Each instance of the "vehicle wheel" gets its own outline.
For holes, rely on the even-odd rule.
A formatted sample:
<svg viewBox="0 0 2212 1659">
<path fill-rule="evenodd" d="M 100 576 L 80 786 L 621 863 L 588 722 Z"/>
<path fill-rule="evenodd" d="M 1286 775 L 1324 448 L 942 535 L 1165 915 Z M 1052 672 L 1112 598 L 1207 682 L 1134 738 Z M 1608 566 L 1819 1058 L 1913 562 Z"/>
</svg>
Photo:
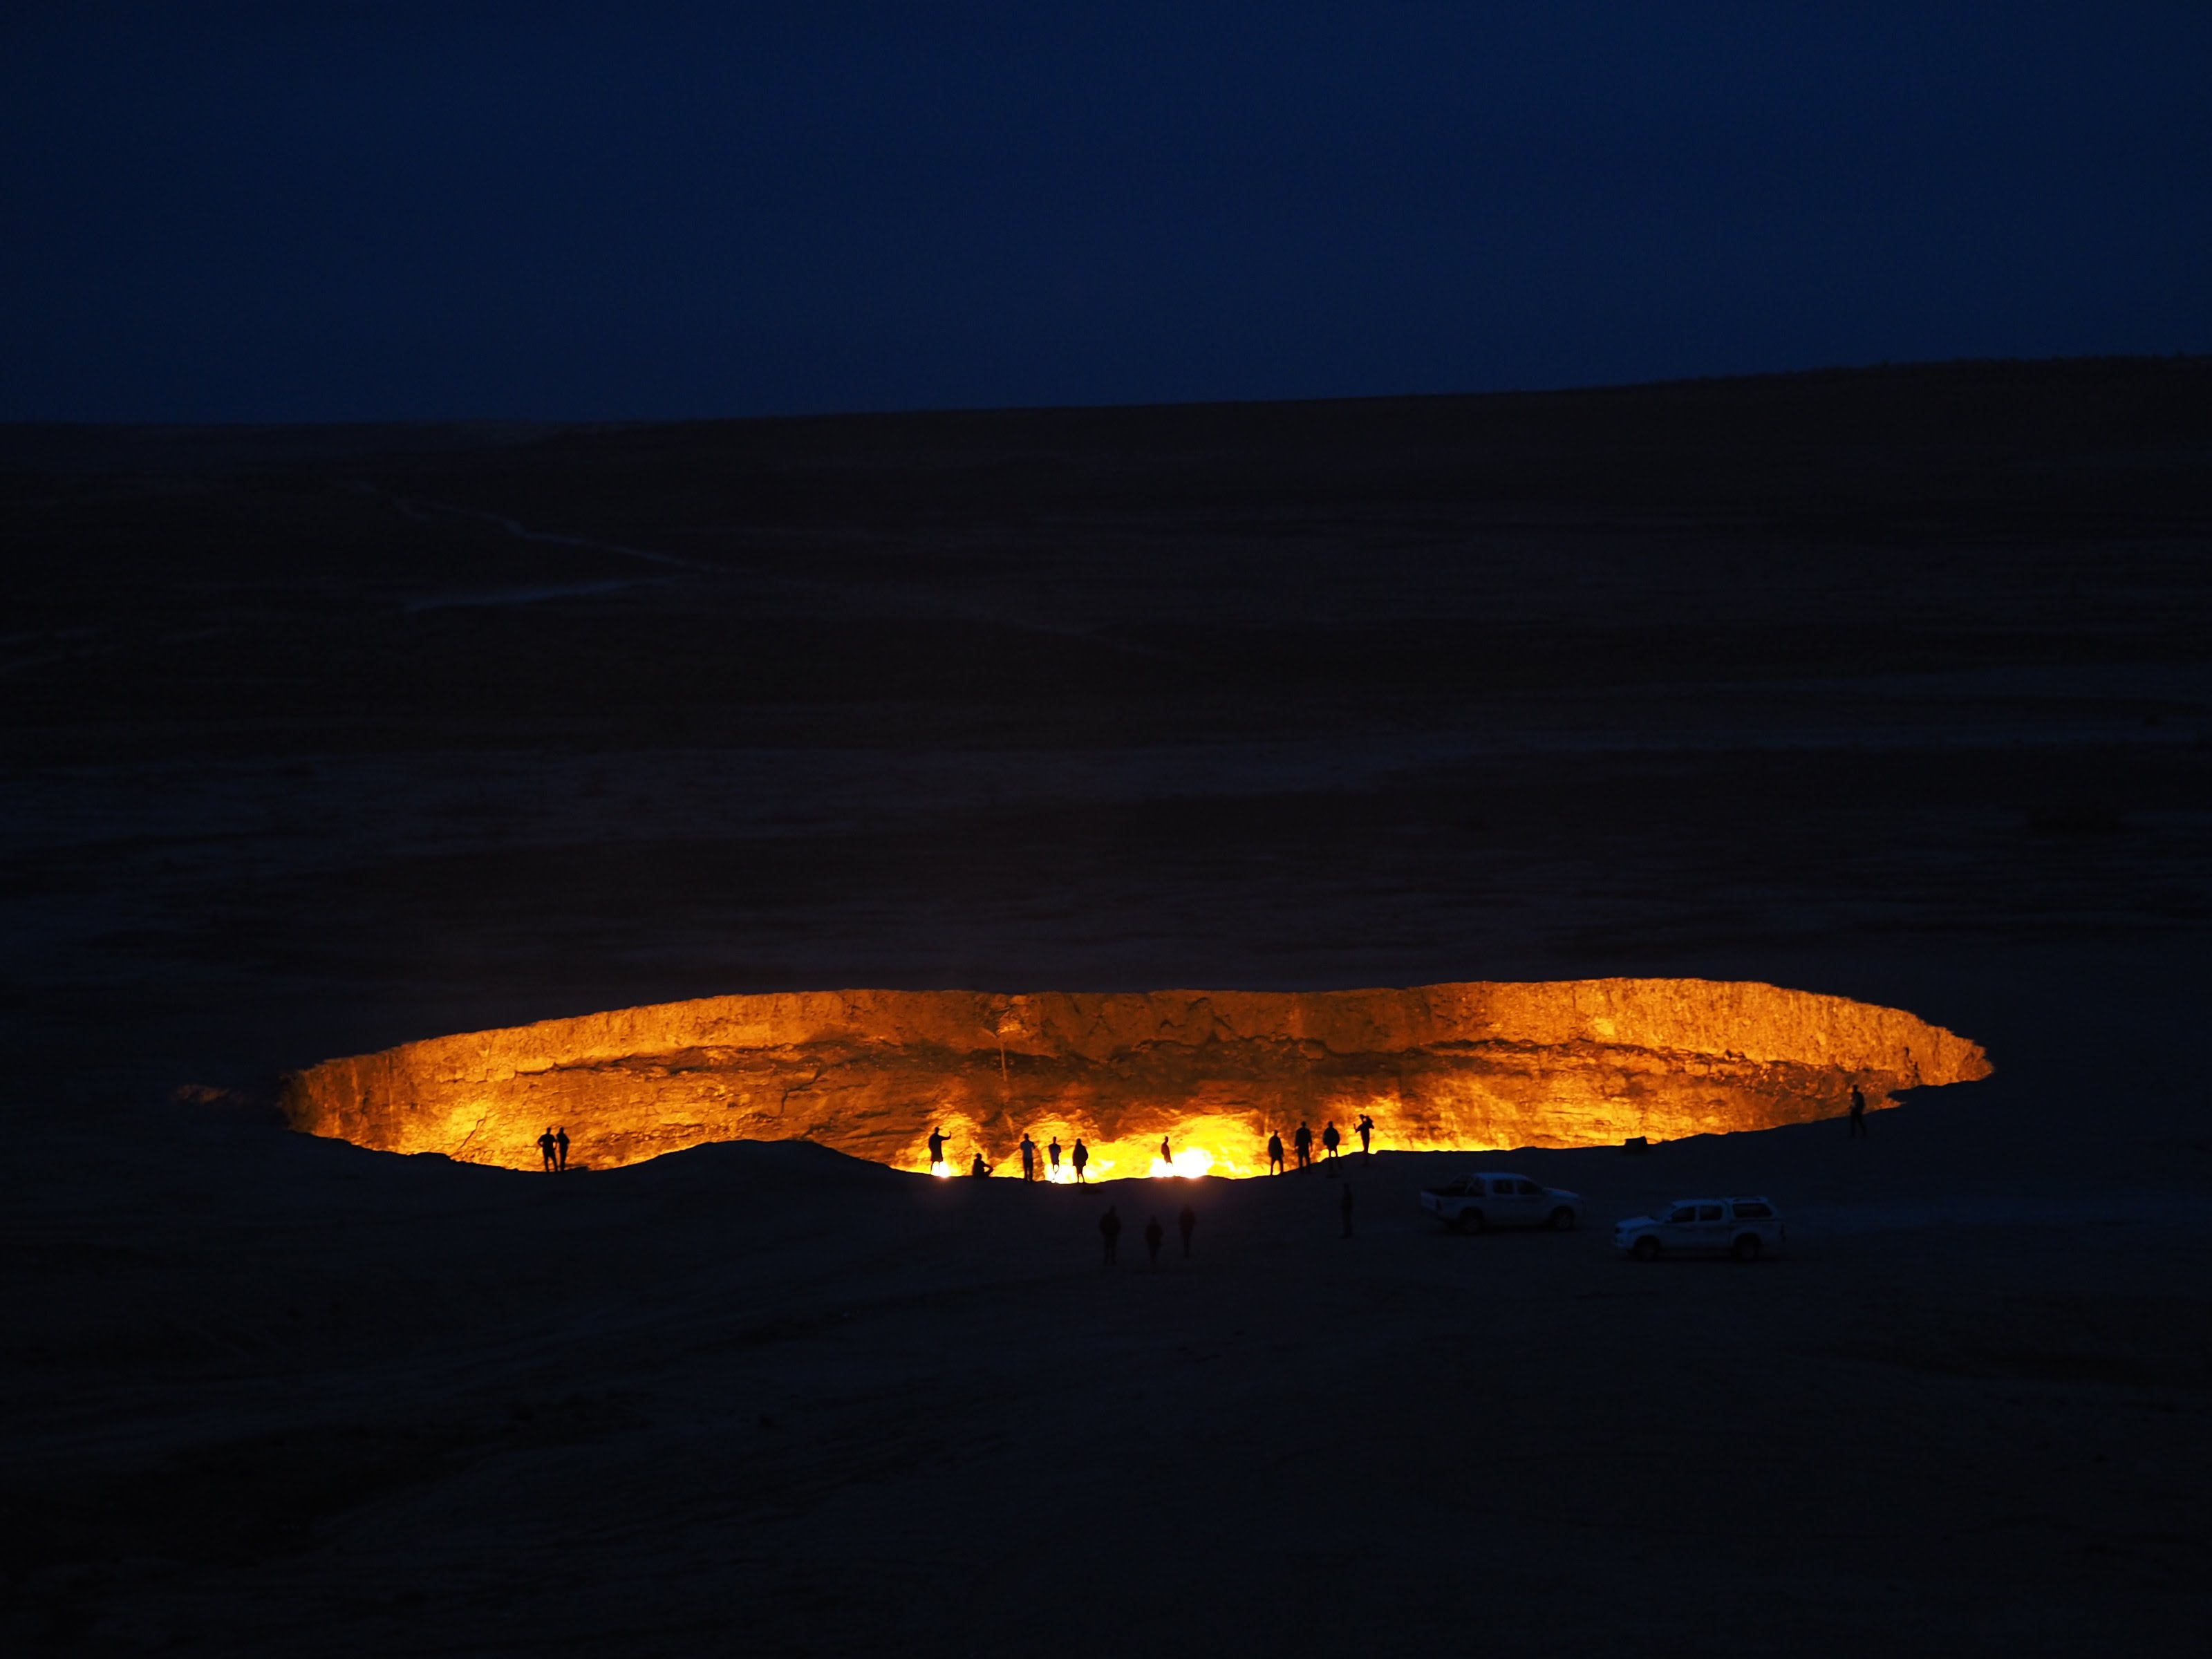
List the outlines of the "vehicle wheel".
<svg viewBox="0 0 2212 1659">
<path fill-rule="evenodd" d="M 1755 1261 L 1759 1258 L 1762 1248 L 1761 1242 L 1756 1236 L 1747 1235 L 1736 1239 L 1731 1253 L 1736 1261 L 1746 1262 Z"/>
<path fill-rule="evenodd" d="M 1460 1213 L 1457 1224 L 1462 1232 L 1471 1234 L 1480 1234 L 1485 1229 L 1485 1221 L 1482 1212 L 1478 1209 L 1466 1209 Z"/>
<path fill-rule="evenodd" d="M 1647 1236 L 1638 1238 L 1634 1243 L 1632 1253 L 1637 1261 L 1647 1262 L 1654 1261 L 1660 1255 L 1662 1247 L 1656 1238 Z"/>
<path fill-rule="evenodd" d="M 1553 1211 L 1549 1219 L 1549 1224 L 1552 1230 L 1557 1231 L 1572 1231 L 1577 1224 L 1576 1215 L 1571 1208 L 1562 1207 Z"/>
</svg>

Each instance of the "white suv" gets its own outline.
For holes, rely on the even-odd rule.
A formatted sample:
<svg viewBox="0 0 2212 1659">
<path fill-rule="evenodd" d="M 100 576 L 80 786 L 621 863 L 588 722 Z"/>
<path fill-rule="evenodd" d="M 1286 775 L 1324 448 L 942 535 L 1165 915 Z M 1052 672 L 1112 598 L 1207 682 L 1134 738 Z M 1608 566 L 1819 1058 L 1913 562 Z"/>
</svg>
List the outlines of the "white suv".
<svg viewBox="0 0 2212 1659">
<path fill-rule="evenodd" d="M 1613 1234 L 1614 1247 L 1647 1262 L 1663 1255 L 1729 1255 L 1741 1261 L 1757 1261 L 1762 1255 L 1778 1252 L 1786 1239 L 1786 1227 L 1774 1206 L 1765 1197 L 1675 1200 L 1658 1215 L 1631 1218 L 1618 1223 Z"/>
<path fill-rule="evenodd" d="M 1424 1210 L 1460 1231 L 1479 1232 L 1488 1227 L 1549 1227 L 1556 1231 L 1571 1231 L 1579 1223 L 1584 1201 L 1575 1193 L 1546 1188 L 1515 1173 L 1482 1172 L 1466 1176 L 1442 1188 L 1422 1191 L 1419 1201 Z"/>
</svg>

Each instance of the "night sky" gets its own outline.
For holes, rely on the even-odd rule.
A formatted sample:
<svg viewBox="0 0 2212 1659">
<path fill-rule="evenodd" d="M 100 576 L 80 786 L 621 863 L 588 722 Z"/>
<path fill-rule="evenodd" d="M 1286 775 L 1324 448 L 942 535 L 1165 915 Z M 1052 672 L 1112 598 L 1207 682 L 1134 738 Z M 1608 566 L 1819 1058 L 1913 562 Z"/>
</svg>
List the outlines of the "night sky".
<svg viewBox="0 0 2212 1659">
<path fill-rule="evenodd" d="M 866 409 L 1353 395 L 1550 386 L 1887 361 L 2212 349 L 2212 5 L 1468 4 L 1003 6 L 406 3 L 112 4 L 14 0 L 0 27 L 0 419 L 155 420 L 690 416 Z"/>
</svg>

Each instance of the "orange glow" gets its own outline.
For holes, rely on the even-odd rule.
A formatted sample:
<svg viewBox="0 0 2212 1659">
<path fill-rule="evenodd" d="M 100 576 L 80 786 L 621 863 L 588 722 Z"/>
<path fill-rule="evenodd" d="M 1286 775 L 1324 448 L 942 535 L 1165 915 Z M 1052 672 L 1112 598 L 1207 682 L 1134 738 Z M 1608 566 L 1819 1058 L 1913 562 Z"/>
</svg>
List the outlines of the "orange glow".
<svg viewBox="0 0 2212 1659">
<path fill-rule="evenodd" d="M 565 1127 L 580 1165 L 612 1168 L 713 1140 L 806 1139 L 902 1169 L 928 1172 L 930 1133 L 945 1136 L 944 1178 L 964 1177 L 980 1153 L 995 1178 L 1019 1178 L 1018 1141 L 1032 1137 L 1041 1179 L 1069 1185 L 1078 1138 L 1089 1151 L 1088 1181 L 1264 1175 L 1270 1132 L 1295 1168 L 1295 1130 L 1308 1124 L 1318 1164 L 1324 1127 L 1335 1123 L 1345 1155 L 1357 1154 L 1359 1116 L 1372 1116 L 1377 1152 L 1595 1145 L 1757 1128 L 1842 1114 L 1855 1083 L 1878 1109 L 1896 1091 L 1972 1080 L 1991 1070 L 1978 1046 L 1905 1012 L 1766 985 L 1686 979 L 1487 983 L 1300 994 L 1176 991 L 1115 994 L 852 991 L 705 999 L 411 1043 L 382 1054 L 327 1061 L 289 1079 L 284 1106 L 295 1127 L 383 1149 L 535 1170 L 542 1130 Z"/>
<path fill-rule="evenodd" d="M 1228 1166 L 1228 1162 L 1200 1146 L 1187 1146 L 1173 1153 L 1172 1160 L 1164 1159 L 1156 1152 L 1151 1157 L 1148 1172 L 1151 1178 L 1198 1178 L 1212 1173 L 1218 1164 L 1224 1175 L 1244 1172 Z M 1193 1132 L 1193 1127 L 1188 1123 L 1183 1126 L 1186 1138 Z M 1209 1127 L 1202 1122 L 1197 1126 L 1197 1132 L 1203 1133 Z"/>
</svg>

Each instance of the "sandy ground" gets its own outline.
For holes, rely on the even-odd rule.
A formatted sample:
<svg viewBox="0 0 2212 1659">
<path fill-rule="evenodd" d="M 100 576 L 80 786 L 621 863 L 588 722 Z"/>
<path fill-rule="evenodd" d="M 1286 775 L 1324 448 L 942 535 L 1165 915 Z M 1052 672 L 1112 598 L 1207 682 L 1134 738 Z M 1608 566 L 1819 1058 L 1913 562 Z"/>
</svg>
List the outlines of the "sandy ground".
<svg viewBox="0 0 2212 1659">
<path fill-rule="evenodd" d="M 2027 975 L 2002 988 L 2013 1071 L 1876 1115 L 1865 1143 L 1833 1123 L 1620 1152 L 1395 1156 L 1271 1182 L 1115 1183 L 1090 1192 L 899 1175 L 799 1145 L 711 1147 L 626 1170 L 544 1177 L 471 1169 L 173 1116 L 39 1146 L 9 1166 L 5 1291 L 11 1637 L 228 1652 L 1195 1652 L 1261 1642 L 1302 1653 L 1461 1641 L 1471 1615 L 1538 1632 L 1557 1651 L 1705 1652 L 1721 1630 L 1763 1651 L 2191 1651 L 2212 1606 L 2203 1494 L 2212 1468 L 2212 1162 L 2197 1092 L 2150 1056 L 2069 1065 L 2086 988 Z M 1608 1248 L 1609 1223 L 1673 1195 L 1754 1189 L 1790 1210 L 1789 1255 L 1761 1264 L 1625 1261 Z M 1577 1234 L 1449 1235 L 1417 1217 L 1416 1191 L 1474 1161 L 1584 1192 L 1591 1223 Z M 2151 1035 L 2201 1003 L 2203 984 L 2164 992 L 2107 963 L 2100 979 L 2139 994 L 2103 1028 Z M 1127 1222 L 1118 1268 L 1102 1269 L 1094 1222 L 1110 1202 Z M 1186 1199 L 1200 1215 L 1192 1260 L 1178 1256 L 1172 1215 Z M 1170 1231 L 1157 1270 L 1138 1234 L 1156 1213 Z M 1340 1237 L 1339 1192 L 1355 1191 L 1355 1237 Z"/>
<path fill-rule="evenodd" d="M 2212 463 L 2201 364 L 1931 370 L 1519 400 L 804 422 L 589 433 L 0 434 L 0 495 L 19 614 L 0 659 L 0 1117 L 12 1154 L 0 1167 L 0 1639 L 11 1650 L 414 1653 L 1390 1651 L 2197 1651 L 2212 1611 L 2212 1231 L 2203 1010 L 2212 998 Z M 1136 1232 L 1163 1193 L 932 1182 L 799 1147 L 720 1146 L 627 1170 L 521 1176 L 299 1139 L 252 1121 L 276 1070 L 415 1037 L 689 995 L 793 987 L 1289 988 L 1624 973 L 1750 977 L 1906 1008 L 1985 1044 L 1999 1074 L 1879 1115 L 1864 1145 L 1834 1123 L 1659 1149 L 1483 1156 L 1591 1197 L 1581 1233 L 1461 1238 L 1419 1224 L 1412 1194 L 1462 1160 L 1385 1154 L 1352 1172 L 1358 1236 L 1339 1237 L 1334 1176 L 1197 1187 L 1198 1255 L 1147 1268 Z M 1613 1218 L 1696 1190 L 1764 1190 L 1792 1217 L 1784 1261 L 1636 1267 L 1607 1248 Z M 1132 1223 L 1116 1271 L 1097 1265 L 1097 1212 L 1114 1201 Z"/>
</svg>

